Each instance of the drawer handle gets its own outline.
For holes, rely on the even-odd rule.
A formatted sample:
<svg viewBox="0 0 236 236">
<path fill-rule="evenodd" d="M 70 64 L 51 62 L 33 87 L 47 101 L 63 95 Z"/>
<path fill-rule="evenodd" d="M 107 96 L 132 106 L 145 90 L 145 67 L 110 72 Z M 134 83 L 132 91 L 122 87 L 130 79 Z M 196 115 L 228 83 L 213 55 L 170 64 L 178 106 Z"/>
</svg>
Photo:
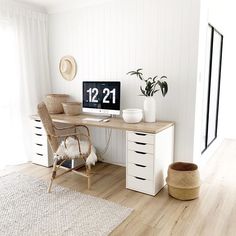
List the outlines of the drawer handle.
<svg viewBox="0 0 236 236">
<path fill-rule="evenodd" d="M 43 144 L 40 144 L 36 143 L 37 146 L 43 146 Z"/>
<path fill-rule="evenodd" d="M 35 126 L 36 129 L 42 129 L 42 127 Z"/>
<path fill-rule="evenodd" d="M 38 154 L 36 155 L 43 156 L 43 154 L 37 153 L 35 154 Z"/>
<path fill-rule="evenodd" d="M 145 136 L 148 134 L 139 133 L 135 133 L 136 135 Z"/>
<path fill-rule="evenodd" d="M 36 119 L 35 122 L 41 122 L 41 120 Z"/>
<path fill-rule="evenodd" d="M 146 155 L 147 153 L 139 151 L 135 151 L 136 153 Z"/>
<path fill-rule="evenodd" d="M 42 134 L 39 134 L 35 133 L 35 135 L 40 136 L 42 136 Z"/>
<path fill-rule="evenodd" d="M 139 142 L 135 142 L 136 144 L 141 145 L 146 145 L 146 143 Z"/>
<path fill-rule="evenodd" d="M 145 180 L 147 179 L 139 177 L 133 176 L 137 179 L 141 180 Z"/>
<path fill-rule="evenodd" d="M 145 168 L 146 166 L 138 164 L 135 164 L 136 166 Z"/>
</svg>

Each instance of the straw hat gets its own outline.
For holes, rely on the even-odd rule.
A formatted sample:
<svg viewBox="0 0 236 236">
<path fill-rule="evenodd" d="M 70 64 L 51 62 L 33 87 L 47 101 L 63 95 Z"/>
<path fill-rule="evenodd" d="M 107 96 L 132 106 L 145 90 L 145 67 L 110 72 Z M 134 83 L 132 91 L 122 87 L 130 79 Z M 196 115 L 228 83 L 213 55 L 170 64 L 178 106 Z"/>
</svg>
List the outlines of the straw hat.
<svg viewBox="0 0 236 236">
<path fill-rule="evenodd" d="M 64 79 L 69 81 L 74 79 L 75 76 L 77 71 L 77 68 L 75 59 L 71 56 L 65 56 L 63 57 L 62 57 L 60 61 L 59 68 L 61 74 Z"/>
</svg>

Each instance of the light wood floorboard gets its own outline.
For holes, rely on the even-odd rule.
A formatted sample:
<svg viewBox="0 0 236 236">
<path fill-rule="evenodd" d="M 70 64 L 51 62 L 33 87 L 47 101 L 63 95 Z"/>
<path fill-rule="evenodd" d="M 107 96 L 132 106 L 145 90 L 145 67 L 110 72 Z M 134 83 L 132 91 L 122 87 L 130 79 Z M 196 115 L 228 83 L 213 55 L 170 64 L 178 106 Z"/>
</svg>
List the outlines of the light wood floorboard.
<svg viewBox="0 0 236 236">
<path fill-rule="evenodd" d="M 202 181 L 200 198 L 192 201 L 179 201 L 170 197 L 167 192 L 166 187 L 158 194 L 154 197 L 125 189 L 125 168 L 100 162 L 95 168 L 96 174 L 92 179 L 92 186 L 91 190 L 87 190 L 87 183 L 86 179 L 73 173 L 68 174 L 56 180 L 55 183 L 68 188 L 88 194 L 109 200 L 134 209 L 133 213 L 119 226 L 113 231 L 111 235 L 155 235 L 166 236 L 170 235 L 185 236 L 236 236 L 236 141 L 232 140 L 225 140 L 217 151 L 208 162 L 205 168 L 201 172 L 201 176 L 205 178 Z M 51 169 L 28 163 L 9 168 L 0 172 L 1 175 L 16 171 L 48 181 L 51 173 Z"/>
</svg>

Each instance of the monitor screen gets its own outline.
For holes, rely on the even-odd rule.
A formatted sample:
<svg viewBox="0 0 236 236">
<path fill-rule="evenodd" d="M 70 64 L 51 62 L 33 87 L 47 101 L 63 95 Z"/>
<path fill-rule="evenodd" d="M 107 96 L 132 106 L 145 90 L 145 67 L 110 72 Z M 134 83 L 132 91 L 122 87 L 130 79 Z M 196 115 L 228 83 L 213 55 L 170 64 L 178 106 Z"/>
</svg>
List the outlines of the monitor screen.
<svg viewBox="0 0 236 236">
<path fill-rule="evenodd" d="M 120 82 L 114 81 L 110 82 L 90 81 L 86 81 L 84 82 L 83 83 L 83 111 L 86 112 L 106 113 L 109 114 L 120 114 Z"/>
</svg>

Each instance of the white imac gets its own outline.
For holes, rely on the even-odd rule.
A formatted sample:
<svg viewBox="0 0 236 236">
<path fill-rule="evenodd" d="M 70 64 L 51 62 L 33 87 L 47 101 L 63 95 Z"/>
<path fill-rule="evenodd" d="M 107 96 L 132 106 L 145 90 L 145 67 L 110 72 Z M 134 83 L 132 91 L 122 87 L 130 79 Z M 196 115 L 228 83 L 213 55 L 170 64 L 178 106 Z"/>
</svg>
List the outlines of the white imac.
<svg viewBox="0 0 236 236">
<path fill-rule="evenodd" d="M 120 82 L 118 81 L 84 81 L 83 84 L 83 109 L 82 107 L 83 112 L 84 112 L 108 115 L 119 115 L 120 113 Z"/>
</svg>

